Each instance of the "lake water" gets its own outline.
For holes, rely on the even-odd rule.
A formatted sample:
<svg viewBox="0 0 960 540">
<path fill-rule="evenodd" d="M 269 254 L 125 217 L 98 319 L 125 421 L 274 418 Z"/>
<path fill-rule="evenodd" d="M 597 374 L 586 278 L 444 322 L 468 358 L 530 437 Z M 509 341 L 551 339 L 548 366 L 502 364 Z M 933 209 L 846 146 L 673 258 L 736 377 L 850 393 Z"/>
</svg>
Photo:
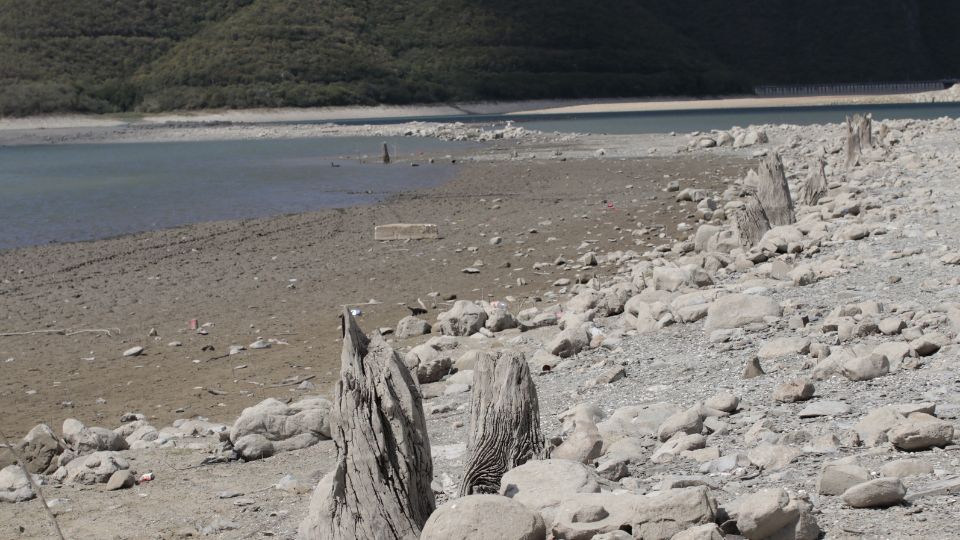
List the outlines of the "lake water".
<svg viewBox="0 0 960 540">
<path fill-rule="evenodd" d="M 454 174 L 454 165 L 433 164 L 384 166 L 379 162 L 382 142 L 387 142 L 392 154 L 406 157 L 466 148 L 466 144 L 419 138 L 348 137 L 315 139 L 63 145 L 0 147 L 0 249 L 56 242 L 89 240 L 204 221 L 260 217 L 369 203 L 398 192 L 440 185 Z M 373 163 L 360 163 L 356 156 L 371 155 Z M 348 155 L 354 159 L 339 159 Z"/>
<path fill-rule="evenodd" d="M 453 176 L 452 165 L 394 166 L 360 162 L 355 156 L 368 155 L 376 162 L 385 139 L 394 155 L 409 156 L 466 149 L 468 144 L 416 138 L 349 137 L 316 139 L 64 145 L 0 147 L 0 249 L 48 243 L 89 240 L 204 221 L 250 218 L 370 203 L 397 192 L 436 186 Z M 340 122 L 347 124 L 399 123 L 413 120 L 470 122 L 490 124 L 511 120 L 526 127 L 547 132 L 634 134 L 675 131 L 680 133 L 768 123 L 808 124 L 838 122 L 853 112 L 873 112 L 875 119 L 960 117 L 960 104 L 920 104 L 638 113 L 613 113 L 537 116 L 475 116 L 368 119 Z"/>
<path fill-rule="evenodd" d="M 412 121 L 453 122 L 488 124 L 510 121 L 527 128 L 547 132 L 565 132 L 611 134 L 633 134 L 705 131 L 716 129 L 722 130 L 737 126 L 745 127 L 752 124 L 783 124 L 804 125 L 842 122 L 846 115 L 857 113 L 872 113 L 875 120 L 912 118 L 917 119 L 932 119 L 946 116 L 960 119 L 960 103 L 933 104 L 820 106 L 816 107 L 780 107 L 745 109 L 642 112 L 624 113 L 590 113 L 574 114 L 434 116 L 337 121 L 342 124 L 350 125 L 402 123 Z"/>
</svg>

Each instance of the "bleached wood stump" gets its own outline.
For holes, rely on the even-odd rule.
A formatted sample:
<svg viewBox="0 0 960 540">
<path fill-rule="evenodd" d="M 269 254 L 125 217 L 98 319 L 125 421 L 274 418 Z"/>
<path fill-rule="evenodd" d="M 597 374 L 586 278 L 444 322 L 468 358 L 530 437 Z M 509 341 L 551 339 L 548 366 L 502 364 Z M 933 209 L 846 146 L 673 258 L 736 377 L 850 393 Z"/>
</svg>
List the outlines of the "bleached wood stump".
<svg viewBox="0 0 960 540">
<path fill-rule="evenodd" d="M 539 407 L 536 389 L 530 374 L 529 367 L 522 353 L 508 352 L 481 354 L 475 367 L 468 446 L 469 457 L 460 489 L 460 496 L 475 494 L 498 493 L 503 473 L 532 459 L 538 459 L 544 456 L 544 440 L 540 428 Z"/>
<path fill-rule="evenodd" d="M 872 126 L 872 117 L 869 115 L 861 115 L 857 114 L 852 117 L 846 117 L 846 126 L 847 130 L 845 146 L 846 168 L 850 169 L 860 164 L 862 153 L 864 149 L 873 147 Z"/>
<path fill-rule="evenodd" d="M 872 148 L 874 144 L 872 129 L 872 115 L 869 114 L 863 115 L 858 114 L 853 116 L 854 125 L 859 135 L 861 146 L 861 150 L 865 148 Z"/>
<path fill-rule="evenodd" d="M 771 229 L 770 223 L 761 203 L 755 192 L 750 190 L 742 200 L 743 206 L 735 210 L 733 214 L 733 218 L 740 238 L 740 243 L 744 248 L 749 249 L 757 245 L 760 241 L 765 233 Z"/>
<path fill-rule="evenodd" d="M 819 158 L 810 165 L 808 176 L 800 195 L 800 203 L 805 205 L 812 206 L 817 205 L 821 198 L 827 194 L 828 190 L 828 186 L 825 171 L 825 161 L 821 158 Z"/>
<path fill-rule="evenodd" d="M 758 175 L 757 195 L 769 222 L 769 225 L 773 227 L 792 224 L 796 222 L 794 207 L 781 158 L 778 154 L 774 153 L 761 160 Z"/>
<path fill-rule="evenodd" d="M 337 453 L 336 468 L 321 480 L 313 496 L 307 518 L 301 524 L 298 537 L 305 540 L 417 540 L 436 503 L 432 489 L 433 465 L 418 386 L 396 352 L 377 334 L 368 340 L 348 310 L 343 313 L 343 344 L 340 375 L 330 422 Z"/>
</svg>

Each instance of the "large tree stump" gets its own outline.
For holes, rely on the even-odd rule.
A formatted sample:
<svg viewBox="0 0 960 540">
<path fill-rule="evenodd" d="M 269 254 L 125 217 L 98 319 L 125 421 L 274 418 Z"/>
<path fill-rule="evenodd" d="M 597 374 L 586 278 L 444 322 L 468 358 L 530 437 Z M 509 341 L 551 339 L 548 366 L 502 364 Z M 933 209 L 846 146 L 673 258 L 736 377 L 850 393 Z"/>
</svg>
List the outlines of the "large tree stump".
<svg viewBox="0 0 960 540">
<path fill-rule="evenodd" d="M 508 352 L 481 354 L 475 368 L 472 398 L 470 430 L 467 443 L 470 456 L 460 488 L 460 496 L 475 494 L 498 493 L 503 473 L 532 459 L 538 459 L 544 456 L 544 440 L 540 429 L 539 406 L 535 386 L 530 375 L 529 367 L 522 353 Z"/>
<path fill-rule="evenodd" d="M 774 153 L 761 160 L 758 175 L 757 195 L 770 224 L 773 227 L 792 224 L 796 222 L 794 207 L 781 158 L 778 154 Z"/>
<path fill-rule="evenodd" d="M 817 205 L 821 198 L 827 194 L 828 188 L 825 172 L 825 162 L 821 157 L 814 162 L 810 164 L 809 173 L 799 198 L 801 204 L 812 206 Z"/>
<path fill-rule="evenodd" d="M 431 488 L 433 465 L 419 390 L 411 374 L 395 351 L 378 334 L 368 339 L 349 312 L 343 314 L 343 343 L 340 380 L 337 384 L 335 401 L 331 416 L 332 435 L 337 451 L 336 468 L 321 480 L 313 496 L 307 518 L 300 524 L 299 537 L 305 540 L 417 540 L 429 515 L 435 510 L 435 498 Z"/>
<path fill-rule="evenodd" d="M 733 217 L 740 239 L 741 246 L 748 250 L 758 244 L 766 232 L 771 229 L 770 223 L 762 205 L 755 191 L 749 189 L 742 201 L 743 205 L 733 212 Z"/>
</svg>

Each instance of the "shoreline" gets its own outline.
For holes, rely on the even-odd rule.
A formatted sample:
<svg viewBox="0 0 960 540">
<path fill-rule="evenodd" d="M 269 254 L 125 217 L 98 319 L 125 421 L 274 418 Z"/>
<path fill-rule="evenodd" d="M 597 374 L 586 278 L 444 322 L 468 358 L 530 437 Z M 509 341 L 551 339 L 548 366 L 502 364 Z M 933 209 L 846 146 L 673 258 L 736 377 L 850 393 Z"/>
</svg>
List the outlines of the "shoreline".
<svg viewBox="0 0 960 540">
<path fill-rule="evenodd" d="M 151 114 L 107 114 L 103 115 L 63 114 L 10 118 L 0 118 L 0 132 L 90 128 L 114 128 L 171 124 L 198 124 L 221 123 L 240 124 L 307 123 L 347 121 L 415 119 L 430 122 L 431 117 L 443 118 L 446 122 L 486 115 L 519 116 L 540 116 L 562 114 L 579 114 L 737 110 L 795 107 L 821 107 L 825 106 L 942 103 L 960 102 L 960 89 L 942 91 L 907 94 L 889 94 L 777 97 L 733 96 L 698 98 L 670 97 L 642 99 L 624 98 L 514 101 L 510 102 L 479 102 L 447 104 L 356 106 L 334 107 L 183 111 Z"/>
</svg>

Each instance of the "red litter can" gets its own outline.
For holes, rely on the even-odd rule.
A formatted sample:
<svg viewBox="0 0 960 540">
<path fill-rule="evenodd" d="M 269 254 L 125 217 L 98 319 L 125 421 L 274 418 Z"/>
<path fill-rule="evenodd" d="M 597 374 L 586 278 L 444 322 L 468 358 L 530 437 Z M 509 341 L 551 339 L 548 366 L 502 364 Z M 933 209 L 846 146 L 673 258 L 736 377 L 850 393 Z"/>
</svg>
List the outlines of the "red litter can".
<svg viewBox="0 0 960 540">
<path fill-rule="evenodd" d="M 197 330 L 198 328 L 198 320 L 196 319 L 191 319 L 189 322 L 189 329 L 192 330 Z"/>
<path fill-rule="evenodd" d="M 142 483 L 151 481 L 155 479 L 155 474 L 151 472 L 147 473 L 144 473 L 140 478 L 140 482 Z"/>
</svg>

